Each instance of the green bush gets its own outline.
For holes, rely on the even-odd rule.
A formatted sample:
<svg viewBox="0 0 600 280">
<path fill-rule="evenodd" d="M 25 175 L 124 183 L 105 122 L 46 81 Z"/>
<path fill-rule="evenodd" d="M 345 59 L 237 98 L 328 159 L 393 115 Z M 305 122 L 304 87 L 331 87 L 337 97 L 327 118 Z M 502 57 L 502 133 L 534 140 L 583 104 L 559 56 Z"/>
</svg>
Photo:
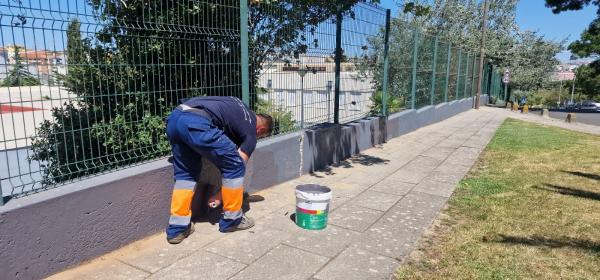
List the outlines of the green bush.
<svg viewBox="0 0 600 280">
<path fill-rule="evenodd" d="M 399 96 L 391 95 L 387 95 L 387 114 L 398 112 L 402 110 L 405 106 L 405 101 L 403 97 Z M 383 92 L 377 91 L 370 99 L 372 104 L 370 109 L 370 113 L 374 115 L 380 114 L 384 111 L 382 110 L 383 100 Z"/>
<path fill-rule="evenodd" d="M 273 118 L 274 122 L 273 128 L 272 135 L 282 134 L 293 131 L 297 129 L 296 124 L 293 118 L 293 114 L 283 108 L 274 105 L 271 101 L 263 99 L 259 97 L 256 102 L 256 113 L 268 114 Z M 259 96 L 266 93 L 266 89 L 262 88 L 256 90 L 257 95 Z"/>
</svg>

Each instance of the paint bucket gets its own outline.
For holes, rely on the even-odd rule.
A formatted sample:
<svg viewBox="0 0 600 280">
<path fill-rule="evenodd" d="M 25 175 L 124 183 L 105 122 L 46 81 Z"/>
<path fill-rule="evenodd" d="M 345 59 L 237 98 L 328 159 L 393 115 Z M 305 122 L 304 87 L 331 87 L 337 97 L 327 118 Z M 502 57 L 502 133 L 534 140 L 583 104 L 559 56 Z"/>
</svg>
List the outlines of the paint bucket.
<svg viewBox="0 0 600 280">
<path fill-rule="evenodd" d="M 328 218 L 329 204 L 332 196 L 331 189 L 327 187 L 314 184 L 298 185 L 295 190 L 296 196 L 296 213 L 295 220 L 297 225 L 303 229 L 314 230 L 324 229 L 326 227 Z"/>
</svg>

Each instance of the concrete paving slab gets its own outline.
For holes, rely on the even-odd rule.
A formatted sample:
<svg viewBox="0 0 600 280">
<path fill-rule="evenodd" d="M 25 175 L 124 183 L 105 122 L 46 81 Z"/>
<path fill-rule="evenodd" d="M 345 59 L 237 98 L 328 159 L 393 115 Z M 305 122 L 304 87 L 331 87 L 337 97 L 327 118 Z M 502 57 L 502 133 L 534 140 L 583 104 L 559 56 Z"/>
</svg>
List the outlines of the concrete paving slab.
<svg viewBox="0 0 600 280">
<path fill-rule="evenodd" d="M 448 138 L 437 145 L 435 146 L 440 147 L 458 148 L 472 136 L 472 133 L 464 134 L 464 133 L 460 135 L 452 135 L 448 137 Z"/>
<path fill-rule="evenodd" d="M 217 279 L 358 279 L 389 279 L 399 261 L 411 251 L 422 233 L 431 223 L 454 189 L 458 181 L 470 168 L 504 117 L 492 117 L 491 113 L 482 110 L 463 113 L 445 121 L 397 138 L 342 163 L 255 193 L 265 200 L 251 204 L 250 216 L 256 219 L 256 227 L 248 231 L 229 234 L 219 234 L 215 226 L 202 225 L 190 239 L 177 246 L 168 246 L 162 233 L 140 243 L 134 254 L 124 254 L 121 250 L 111 253 L 101 265 L 83 266 L 67 272 L 75 273 L 85 266 L 88 272 L 73 275 L 70 279 L 93 278 L 88 276 L 114 278 L 112 274 L 102 272 L 114 268 L 117 277 L 162 279 L 204 277 L 213 275 Z M 329 223 L 327 229 L 320 231 L 307 231 L 297 227 L 291 217 L 295 212 L 295 186 L 308 183 L 322 184 L 331 188 L 333 197 L 330 206 Z M 216 264 L 227 267 L 213 273 Z M 475 147 L 464 146 L 468 140 Z"/>
<path fill-rule="evenodd" d="M 203 251 L 200 251 L 186 258 L 181 260 L 146 279 L 154 280 L 163 279 L 205 279 L 224 280 L 229 278 L 246 267 L 246 265 L 215 254 Z"/>
<path fill-rule="evenodd" d="M 363 249 L 382 255 L 393 258 L 401 258 L 407 255 L 411 251 L 421 234 L 431 223 L 433 219 L 446 202 L 446 198 L 438 196 L 417 192 L 411 191 L 381 218 L 364 233 L 353 246 Z"/>
<path fill-rule="evenodd" d="M 303 280 L 309 278 L 314 274 L 324 265 L 329 261 L 329 258 L 321 256 L 298 249 L 283 245 L 280 245 L 271 250 L 263 257 L 243 270 L 232 278 L 232 280 L 258 280 L 271 279 L 294 280 Z"/>
<path fill-rule="evenodd" d="M 454 170 L 444 169 L 434 169 L 425 179 L 435 180 L 434 181 L 450 183 L 455 184 L 459 182 L 464 176 L 467 172 L 466 170 L 458 169 Z"/>
<path fill-rule="evenodd" d="M 370 190 L 395 195 L 402 196 L 409 192 L 415 185 L 415 184 L 408 183 L 396 180 L 388 177 L 370 188 Z"/>
<path fill-rule="evenodd" d="M 152 236 L 148 238 L 131 244 L 115 252 L 114 257 L 122 262 L 146 271 L 153 273 L 174 263 L 178 260 L 187 257 L 203 247 L 207 244 L 223 236 L 218 232 L 218 228 L 207 223 L 198 223 L 195 227 L 195 232 L 191 235 L 179 245 L 172 245 L 167 242 L 164 234 Z"/>
<path fill-rule="evenodd" d="M 458 183 L 445 182 L 441 182 L 430 178 L 426 178 L 414 187 L 413 191 L 416 191 L 433 195 L 444 197 L 450 197 L 455 189 Z"/>
<path fill-rule="evenodd" d="M 375 254 L 368 251 L 355 248 L 348 248 L 328 264 L 315 277 L 316 279 L 331 280 L 343 280 L 358 279 L 356 280 L 371 279 L 390 279 L 391 276 L 400 263 L 394 259 Z"/>
<path fill-rule="evenodd" d="M 359 233 L 333 225 L 328 225 L 324 230 L 306 230 L 296 226 L 289 238 L 283 241 L 283 244 L 306 251 L 330 258 L 337 255 L 359 236 Z"/>
<path fill-rule="evenodd" d="M 362 207 L 376 210 L 385 212 L 395 204 L 402 196 L 393 195 L 370 190 L 368 190 L 353 198 L 349 203 L 349 205 L 356 205 Z"/>
<path fill-rule="evenodd" d="M 289 234 L 283 231 L 259 226 L 255 226 L 255 228 L 240 232 L 228 233 L 226 237 L 219 240 L 211 244 L 205 249 L 209 252 L 217 254 L 245 264 L 250 264 L 259 258 L 264 254 L 279 244 L 283 240 L 288 238 Z"/>
<path fill-rule="evenodd" d="M 414 184 L 418 184 L 421 180 L 427 176 L 429 172 L 424 170 L 419 172 L 414 172 L 414 170 L 399 170 L 399 171 L 393 174 L 393 179 L 406 183 Z"/>
<path fill-rule="evenodd" d="M 388 170 L 388 172 L 373 170 L 369 172 L 358 171 L 343 179 L 339 182 L 349 184 L 358 185 L 362 187 L 361 191 L 367 188 L 383 179 L 391 174 L 397 170 L 395 169 L 391 170 Z"/>
<path fill-rule="evenodd" d="M 282 186 L 278 186 L 274 188 L 269 189 L 253 194 L 257 197 L 261 197 L 265 200 L 257 202 L 250 203 L 250 208 L 248 212 L 248 216 L 257 219 L 267 216 L 275 210 L 280 209 L 286 206 L 291 206 L 295 205 L 295 185 L 286 183 Z"/>
<path fill-rule="evenodd" d="M 384 214 L 384 212 L 358 206 L 350 204 L 345 204 L 345 205 L 335 210 L 329 214 L 329 224 L 336 225 L 348 229 L 362 232 L 367 229 Z"/>
<path fill-rule="evenodd" d="M 482 150 L 478 148 L 466 147 L 462 146 L 464 147 L 460 147 L 445 160 L 445 163 L 455 164 L 457 165 L 468 166 L 468 167 L 472 166 L 474 162 L 478 157 L 481 151 Z"/>
<path fill-rule="evenodd" d="M 339 194 L 335 192 L 332 192 L 332 198 L 330 202 L 329 209 L 331 211 L 332 211 L 342 206 L 348 202 L 352 197 L 342 195 L 344 194 Z"/>
<path fill-rule="evenodd" d="M 374 183 L 364 182 L 357 182 L 357 178 L 347 180 L 345 179 L 339 182 L 333 183 L 326 185 L 332 190 L 332 194 L 347 197 L 352 197 L 357 195 L 370 187 Z M 364 177 L 369 175 L 361 174 L 360 176 Z M 360 181 L 365 181 L 365 178 L 361 178 Z"/>
<path fill-rule="evenodd" d="M 147 278 L 150 274 L 138 269 L 120 262 L 116 260 L 104 257 L 101 257 L 89 263 L 52 276 L 45 279 L 50 280 L 78 280 L 83 279 L 106 280 L 134 280 Z"/>
<path fill-rule="evenodd" d="M 442 161 L 444 160 L 451 154 L 455 151 L 455 147 L 446 147 L 438 145 L 437 145 L 422 153 L 421 155 L 426 157 L 430 157 L 435 159 L 441 162 Z M 447 141 L 443 141 L 442 143 L 446 142 Z"/>
</svg>

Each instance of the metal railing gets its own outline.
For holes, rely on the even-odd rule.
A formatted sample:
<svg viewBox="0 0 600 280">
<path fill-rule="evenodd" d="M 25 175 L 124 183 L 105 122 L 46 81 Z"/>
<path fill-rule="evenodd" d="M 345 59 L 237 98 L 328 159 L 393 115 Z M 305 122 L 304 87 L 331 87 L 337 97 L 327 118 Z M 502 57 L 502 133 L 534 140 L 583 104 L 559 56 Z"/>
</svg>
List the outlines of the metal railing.
<svg viewBox="0 0 600 280">
<path fill-rule="evenodd" d="M 114 0 L 94 1 L 75 0 L 61 1 L 46 0 L 38 1 L 0 0 L 0 197 L 16 197 L 47 189 L 78 179 L 168 155 L 170 148 L 164 132 L 164 117 L 184 98 L 207 95 L 237 96 L 249 104 L 254 111 L 274 115 L 277 134 L 295 131 L 325 122 L 345 123 L 371 115 L 385 115 L 406 109 L 423 107 L 473 96 L 477 89 L 477 62 L 475 54 L 391 17 L 389 10 L 367 3 L 345 6 L 332 1 L 319 1 L 307 6 L 306 1 L 186 0 L 176 1 L 156 0 L 131 2 Z M 499 97 L 499 73 L 486 64 L 484 91 Z"/>
</svg>

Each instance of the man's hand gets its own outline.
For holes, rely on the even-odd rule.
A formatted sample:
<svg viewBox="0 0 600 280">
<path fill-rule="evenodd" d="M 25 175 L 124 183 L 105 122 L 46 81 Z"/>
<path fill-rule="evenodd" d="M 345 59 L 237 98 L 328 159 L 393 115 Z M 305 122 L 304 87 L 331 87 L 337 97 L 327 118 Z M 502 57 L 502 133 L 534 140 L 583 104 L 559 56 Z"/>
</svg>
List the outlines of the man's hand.
<svg viewBox="0 0 600 280">
<path fill-rule="evenodd" d="M 244 161 L 244 163 L 248 163 L 247 162 L 249 158 L 249 156 L 240 149 L 238 149 L 238 152 L 240 156 Z"/>
</svg>

